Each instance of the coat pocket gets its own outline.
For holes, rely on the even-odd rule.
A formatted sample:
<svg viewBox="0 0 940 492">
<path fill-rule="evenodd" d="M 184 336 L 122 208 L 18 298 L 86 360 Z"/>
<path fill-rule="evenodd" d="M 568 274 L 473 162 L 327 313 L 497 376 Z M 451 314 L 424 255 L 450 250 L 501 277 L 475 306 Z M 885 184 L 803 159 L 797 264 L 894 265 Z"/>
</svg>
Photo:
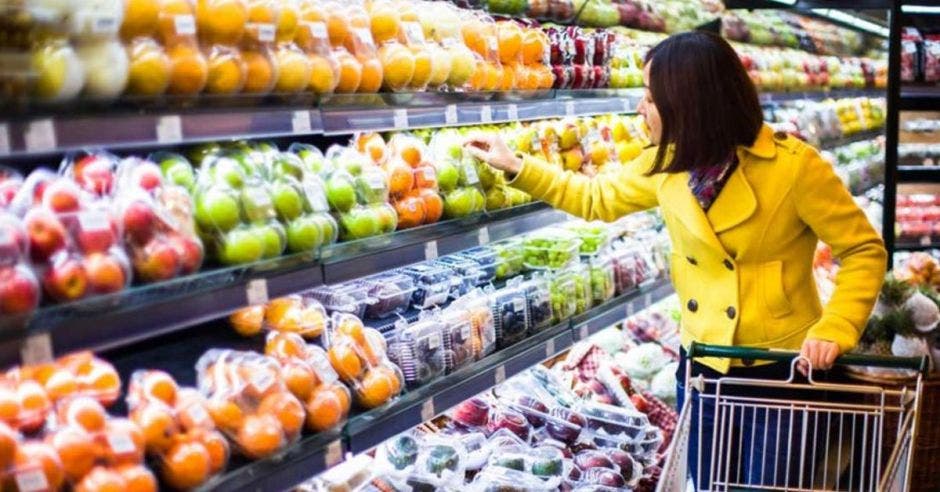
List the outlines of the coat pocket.
<svg viewBox="0 0 940 492">
<path fill-rule="evenodd" d="M 783 261 L 772 261 L 760 265 L 760 276 L 759 283 L 764 302 L 771 316 L 775 318 L 782 318 L 792 313 L 792 306 L 786 294 L 783 283 Z"/>
</svg>

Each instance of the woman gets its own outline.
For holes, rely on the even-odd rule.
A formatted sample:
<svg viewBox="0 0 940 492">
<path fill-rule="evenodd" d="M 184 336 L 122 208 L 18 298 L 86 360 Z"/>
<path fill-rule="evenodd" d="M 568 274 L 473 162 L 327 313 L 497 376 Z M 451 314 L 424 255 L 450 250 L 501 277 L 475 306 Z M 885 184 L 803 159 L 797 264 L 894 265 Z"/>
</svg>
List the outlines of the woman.
<svg viewBox="0 0 940 492">
<path fill-rule="evenodd" d="M 831 167 L 813 148 L 764 124 L 757 91 L 732 47 L 720 37 L 699 31 L 670 36 L 648 53 L 644 72 L 645 96 L 638 110 L 647 123 L 653 145 L 618 172 L 591 177 L 560 171 L 538 158 L 514 154 L 498 136 L 479 136 L 466 142 L 469 153 L 512 176 L 511 185 L 563 210 L 586 219 L 611 221 L 630 213 L 660 206 L 672 243 L 671 275 L 682 306 L 681 341 L 685 348 L 692 342 L 799 350 L 815 369 L 829 369 L 837 357 L 855 346 L 879 292 L 887 263 L 883 242 Z M 787 377 L 788 364 L 755 365 L 750 361 L 698 358 L 692 372 L 712 377 L 724 374 L 750 378 Z M 825 307 L 821 306 L 812 274 L 813 255 L 819 239 L 828 244 L 841 263 L 833 295 Z M 711 408 L 704 406 L 702 460 L 708 477 Z M 759 485 L 758 465 L 777 456 L 745 457 L 740 473 L 754 475 L 750 483 Z M 689 462 L 699 489 L 709 488 L 698 475 L 693 441 Z M 698 415 L 693 416 L 692 436 L 697 435 Z M 678 375 L 684 379 L 684 352 Z M 737 429 L 749 434 L 757 429 Z"/>
</svg>

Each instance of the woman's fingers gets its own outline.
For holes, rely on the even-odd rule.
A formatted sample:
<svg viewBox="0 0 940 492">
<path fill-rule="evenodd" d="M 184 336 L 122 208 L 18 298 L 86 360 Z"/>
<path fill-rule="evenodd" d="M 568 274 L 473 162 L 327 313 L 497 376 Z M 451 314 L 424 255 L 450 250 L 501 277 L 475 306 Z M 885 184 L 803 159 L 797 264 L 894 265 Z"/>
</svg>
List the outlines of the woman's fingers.
<svg viewBox="0 0 940 492">
<path fill-rule="evenodd" d="M 468 144 L 465 148 L 465 151 L 469 152 L 472 156 L 479 160 L 489 163 L 491 163 L 492 157 L 490 152 L 472 144 Z"/>
<path fill-rule="evenodd" d="M 827 370 L 831 368 L 840 354 L 840 350 L 838 344 L 826 340 L 808 339 L 804 341 L 801 350 L 801 355 L 808 360 L 814 370 Z M 809 370 L 804 361 L 800 361 L 799 366 L 800 372 L 806 375 Z"/>
</svg>

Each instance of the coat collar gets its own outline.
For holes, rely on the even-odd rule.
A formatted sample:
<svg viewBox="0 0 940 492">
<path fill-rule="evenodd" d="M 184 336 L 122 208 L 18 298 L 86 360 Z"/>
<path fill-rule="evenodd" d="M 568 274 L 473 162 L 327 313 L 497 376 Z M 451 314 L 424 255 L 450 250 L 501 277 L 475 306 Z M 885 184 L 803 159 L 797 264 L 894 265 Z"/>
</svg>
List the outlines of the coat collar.
<svg viewBox="0 0 940 492">
<path fill-rule="evenodd" d="M 764 123 L 757 137 L 752 145 L 748 147 L 739 147 L 745 152 L 764 159 L 770 159 L 776 156 L 776 145 L 774 139 L 774 131 L 770 126 Z"/>
</svg>

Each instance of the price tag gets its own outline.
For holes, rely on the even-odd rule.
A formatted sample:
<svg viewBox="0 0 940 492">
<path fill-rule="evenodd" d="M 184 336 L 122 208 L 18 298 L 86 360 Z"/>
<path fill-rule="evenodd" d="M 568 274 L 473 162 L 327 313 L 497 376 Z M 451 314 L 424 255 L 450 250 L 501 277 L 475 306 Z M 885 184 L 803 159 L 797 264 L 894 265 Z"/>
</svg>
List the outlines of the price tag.
<svg viewBox="0 0 940 492">
<path fill-rule="evenodd" d="M 275 379 L 270 372 L 263 370 L 256 373 L 251 377 L 250 384 L 258 393 L 265 393 L 275 381 Z"/>
<path fill-rule="evenodd" d="M 445 123 L 448 125 L 454 125 L 458 123 L 458 116 L 457 107 L 454 103 L 446 106 L 445 111 Z"/>
<path fill-rule="evenodd" d="M 589 328 L 587 324 L 583 325 L 582 325 L 579 331 L 579 337 L 582 341 L 583 340 L 588 338 L 590 334 L 589 332 Z"/>
<path fill-rule="evenodd" d="M 342 461 L 343 450 L 341 440 L 337 439 L 327 445 L 325 456 L 325 462 L 326 468 L 330 468 L 336 465 Z"/>
<path fill-rule="evenodd" d="M 86 232 L 93 231 L 109 230 L 111 226 L 111 223 L 108 217 L 105 213 L 98 211 L 90 211 L 79 214 L 78 220 L 81 230 Z"/>
<path fill-rule="evenodd" d="M 634 105 L 632 100 L 628 98 L 624 98 L 620 101 L 622 102 L 623 112 L 626 113 L 631 113 L 635 112 L 635 105 Z"/>
<path fill-rule="evenodd" d="M 476 170 L 475 166 L 471 163 L 467 163 L 464 167 L 465 176 L 467 185 L 474 185 L 479 183 L 479 177 Z"/>
<path fill-rule="evenodd" d="M 174 25 L 177 35 L 185 36 L 196 35 L 196 25 L 194 17 L 191 15 L 176 15 L 174 19 Z"/>
<path fill-rule="evenodd" d="M 374 48 L 375 44 L 371 32 L 369 28 L 355 28 L 351 30 L 353 34 L 366 48 Z"/>
<path fill-rule="evenodd" d="M 408 119 L 408 113 L 406 109 L 400 108 L 402 109 L 395 109 L 393 116 L 393 125 L 395 129 L 403 129 L 407 128 L 409 124 Z"/>
<path fill-rule="evenodd" d="M 108 433 L 106 438 L 109 446 L 115 455 L 122 455 L 135 452 L 136 448 L 135 443 L 131 440 L 130 436 L 124 433 Z"/>
<path fill-rule="evenodd" d="M 471 338 L 472 325 L 468 323 L 464 323 L 461 327 L 460 335 L 462 340 L 467 340 Z"/>
<path fill-rule="evenodd" d="M 421 417 L 423 421 L 428 421 L 434 418 L 436 414 L 435 409 L 433 398 L 430 398 L 422 404 L 421 413 Z"/>
<path fill-rule="evenodd" d="M 292 118 L 292 129 L 294 134 L 305 134 L 311 132 L 311 121 L 310 112 L 302 110 L 300 111 L 294 111 Z"/>
<path fill-rule="evenodd" d="M 426 261 L 433 260 L 438 258 L 438 246 L 436 240 L 432 240 L 425 243 L 424 254 Z"/>
<path fill-rule="evenodd" d="M 265 304 L 269 301 L 268 295 L 267 280 L 262 278 L 263 279 L 254 279 L 248 282 L 246 290 L 248 304 L 253 306 Z"/>
<path fill-rule="evenodd" d="M 51 337 L 48 332 L 43 332 L 30 335 L 25 339 L 21 348 L 21 359 L 24 365 L 37 365 L 52 362 L 53 356 Z"/>
<path fill-rule="evenodd" d="M 421 26 L 418 22 L 406 22 L 402 24 L 409 44 L 421 44 L 425 42 L 425 38 L 423 30 Z"/>
<path fill-rule="evenodd" d="M 157 120 L 156 129 L 156 134 L 158 143 L 173 144 L 182 142 L 183 138 L 182 133 L 182 123 L 180 115 L 170 115 L 161 117 Z"/>
<path fill-rule="evenodd" d="M 276 27 L 274 24 L 266 23 L 258 24 L 258 41 L 264 43 L 269 43 L 275 41 L 276 33 Z"/>
<path fill-rule="evenodd" d="M 515 121 L 519 119 L 518 108 L 517 104 L 509 104 L 507 107 L 507 119 L 511 121 Z"/>
<path fill-rule="evenodd" d="M 518 298 L 513 299 L 513 310 L 516 312 L 523 312 L 525 308 L 525 304 L 526 300 L 525 299 L 521 297 L 516 297 Z"/>
<path fill-rule="evenodd" d="M 368 174 L 364 176 L 366 183 L 370 189 L 375 190 L 383 190 L 386 186 L 386 178 L 382 173 L 378 172 L 374 172 Z"/>
<path fill-rule="evenodd" d="M 635 313 L 635 308 L 633 302 L 628 302 L 626 305 L 626 317 L 632 317 Z"/>
<path fill-rule="evenodd" d="M 326 39 L 328 35 L 326 24 L 322 22 L 305 22 L 304 24 L 309 31 L 311 35 L 311 37 L 319 39 Z"/>
<path fill-rule="evenodd" d="M 439 334 L 434 334 L 427 337 L 427 342 L 428 350 L 431 351 L 435 350 L 440 346 L 441 342 L 441 338 Z"/>
<path fill-rule="evenodd" d="M 478 230 L 478 245 L 483 246 L 489 244 L 490 240 L 490 236 L 489 233 L 488 228 L 489 227 L 485 226 Z"/>
<path fill-rule="evenodd" d="M 497 52 L 498 50 L 498 45 L 497 40 L 495 36 L 490 36 L 488 37 L 487 38 L 487 47 L 490 52 Z"/>
<path fill-rule="evenodd" d="M 506 373 L 504 365 L 500 365 L 495 368 L 494 373 L 494 381 L 496 385 L 502 384 L 506 378 Z"/>
<path fill-rule="evenodd" d="M 24 136 L 26 150 L 32 152 L 42 152 L 54 150 L 56 146 L 56 139 L 54 123 L 52 119 L 45 119 L 31 122 L 28 127 Z"/>
<path fill-rule="evenodd" d="M 555 340 L 556 339 L 552 338 L 547 341 L 545 347 L 545 354 L 546 358 L 554 356 L 556 352 L 555 347 Z"/>
<path fill-rule="evenodd" d="M 46 479 L 45 473 L 40 469 L 36 469 L 17 473 L 15 476 L 15 480 L 17 487 L 20 492 L 35 492 L 44 491 L 49 489 L 49 485 Z"/>
<path fill-rule="evenodd" d="M 2 123 L 0 126 L 0 155 L 6 155 L 10 154 L 11 150 L 11 145 L 10 141 L 9 128 L 8 124 Z"/>
<path fill-rule="evenodd" d="M 653 302 L 651 293 L 647 293 L 644 297 L 644 309 L 649 308 L 652 304 Z"/>
<path fill-rule="evenodd" d="M 488 123 L 492 122 L 492 108 L 488 105 L 482 105 L 480 112 L 480 119 L 481 123 Z"/>
<path fill-rule="evenodd" d="M 565 104 L 565 112 L 566 116 L 574 116 L 575 114 L 575 105 L 574 101 L 566 101 Z"/>
</svg>

